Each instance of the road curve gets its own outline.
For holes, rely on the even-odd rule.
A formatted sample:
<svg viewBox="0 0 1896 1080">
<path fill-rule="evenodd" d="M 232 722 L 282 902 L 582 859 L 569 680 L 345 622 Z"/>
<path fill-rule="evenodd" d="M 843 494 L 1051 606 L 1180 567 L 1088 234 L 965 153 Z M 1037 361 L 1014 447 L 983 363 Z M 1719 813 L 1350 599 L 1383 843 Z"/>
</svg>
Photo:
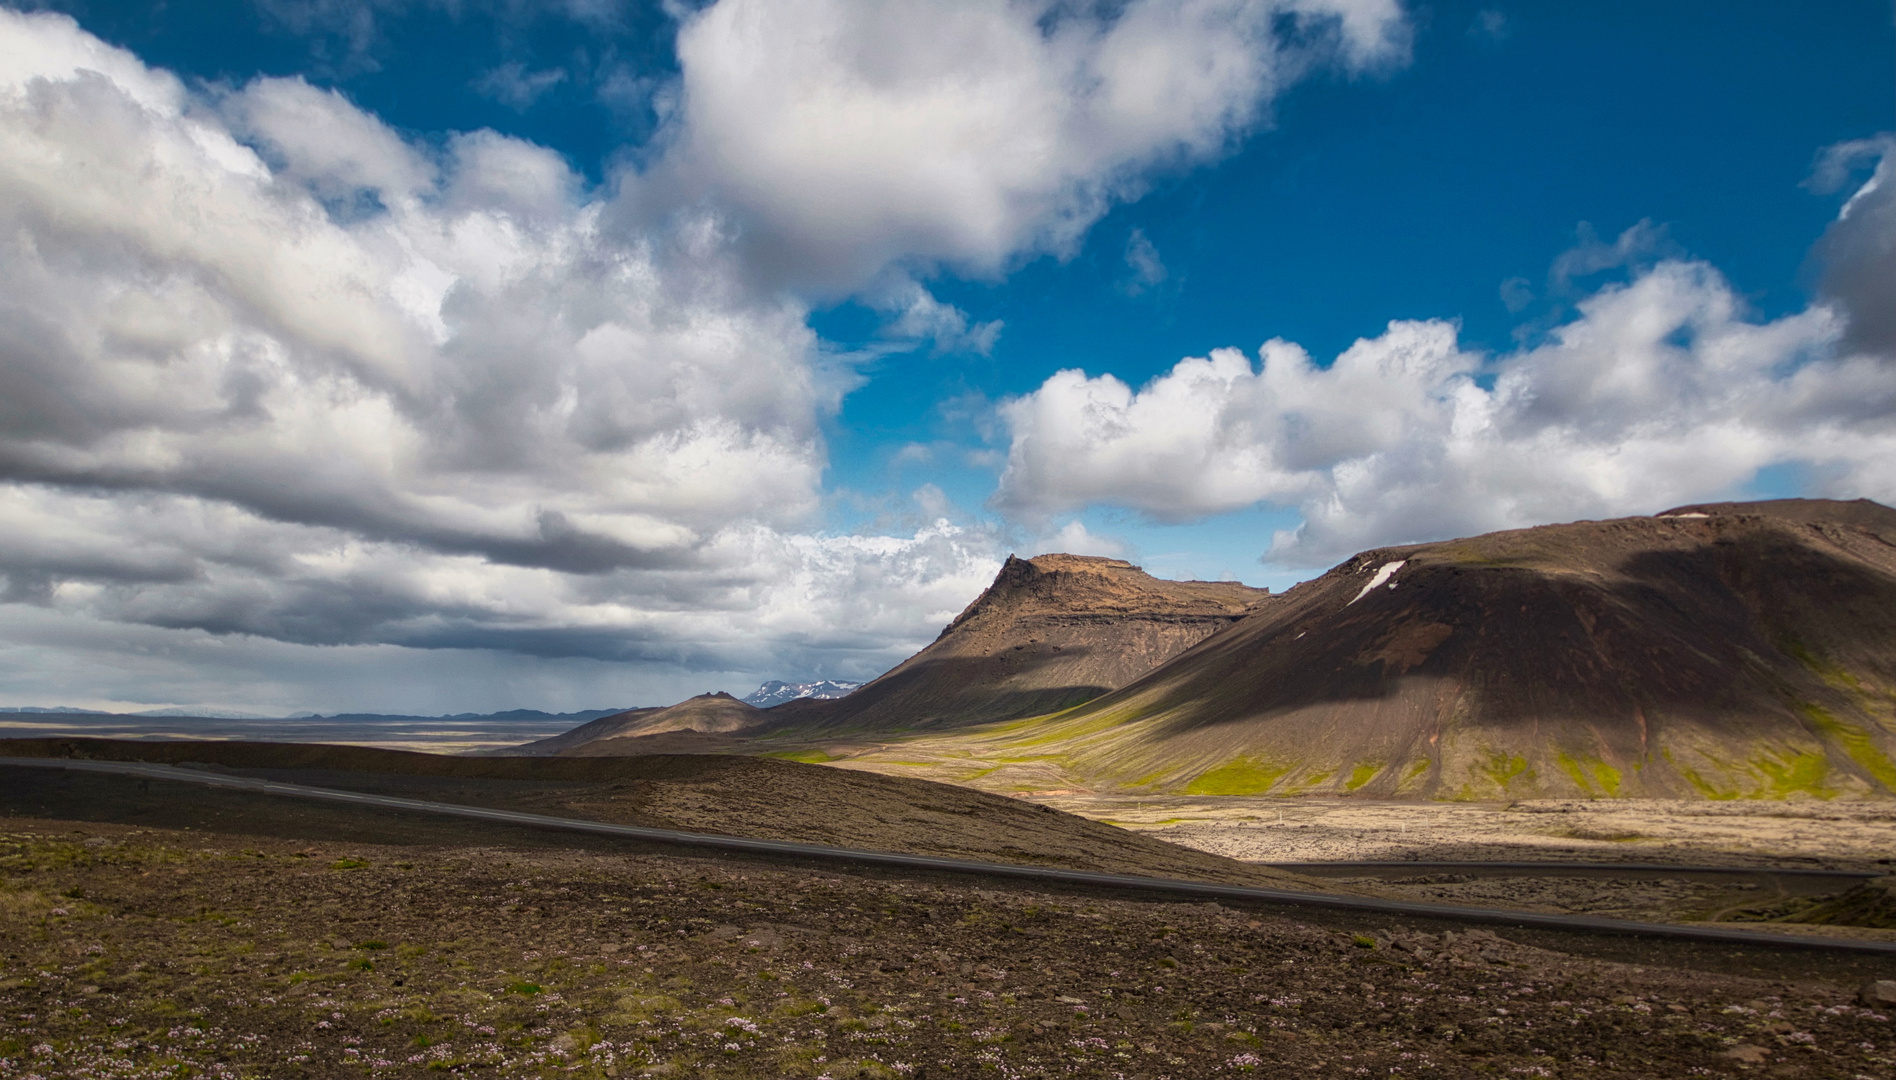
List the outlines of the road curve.
<svg viewBox="0 0 1896 1080">
<path fill-rule="evenodd" d="M 1139 891 L 1212 899 L 1307 907 L 1572 932 L 1667 939 L 1781 949 L 1896 955 L 1896 943 L 1814 938 L 1707 927 L 1671 925 L 1325 894 L 997 863 L 660 829 L 364 793 L 258 779 L 234 774 L 143 763 L 68 759 L 0 757 L 0 767 L 31 767 L 118 775 L 197 784 L 260 794 L 455 817 L 533 828 L 599 835 L 691 847 Z"/>
</svg>

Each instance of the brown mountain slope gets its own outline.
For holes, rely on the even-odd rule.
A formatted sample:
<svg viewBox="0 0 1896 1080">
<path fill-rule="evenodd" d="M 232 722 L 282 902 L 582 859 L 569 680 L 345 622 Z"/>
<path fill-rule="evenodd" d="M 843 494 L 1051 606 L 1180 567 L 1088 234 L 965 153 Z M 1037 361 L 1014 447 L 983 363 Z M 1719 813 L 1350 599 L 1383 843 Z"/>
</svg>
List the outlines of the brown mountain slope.
<svg viewBox="0 0 1896 1080">
<path fill-rule="evenodd" d="M 646 719 L 664 709 L 660 708 L 635 708 L 599 718 L 557 735 L 515 747 L 483 752 L 475 756 L 508 756 L 553 754 L 571 748 L 624 734 L 637 728 Z"/>
<path fill-rule="evenodd" d="M 1065 716 L 1018 732 L 1082 777 L 1214 793 L 1359 792 L 1373 796 L 1512 797 L 1533 794 L 1708 796 L 1890 794 L 1896 784 L 1896 512 L 1877 504 L 1789 501 L 1683 507 L 1660 517 L 1574 523 L 1367 552 L 1296 588 L 1142 679 Z"/>
<path fill-rule="evenodd" d="M 598 719 L 557 736 L 516 747 L 506 752 L 506 756 L 560 754 L 597 755 L 601 754 L 673 752 L 684 747 L 670 745 L 660 748 L 649 740 L 651 736 L 693 732 L 703 735 L 727 734 L 754 728 L 765 718 L 765 712 L 721 691 L 696 696 L 678 704 L 663 708 L 634 709 Z M 608 742 L 627 739 L 649 739 L 632 750 L 630 743 L 615 743 L 618 749 L 605 747 Z"/>
<path fill-rule="evenodd" d="M 703 733 L 721 733 L 737 731 L 755 726 L 763 717 L 763 712 L 723 691 L 695 696 L 685 701 L 638 718 L 634 723 L 613 733 L 619 737 L 645 735 L 677 731 L 695 731 Z"/>
<path fill-rule="evenodd" d="M 798 701 L 768 711 L 768 730 L 854 730 L 891 731 L 947 727 L 1039 715 L 1081 704 L 1133 680 L 1243 617 L 1270 594 L 1235 582 L 1167 581 L 1151 577 L 1128 562 L 1104 558 L 1051 554 L 1024 560 L 1010 556 L 992 585 L 953 621 L 932 644 L 891 671 L 845 697 L 825 702 Z"/>
</svg>

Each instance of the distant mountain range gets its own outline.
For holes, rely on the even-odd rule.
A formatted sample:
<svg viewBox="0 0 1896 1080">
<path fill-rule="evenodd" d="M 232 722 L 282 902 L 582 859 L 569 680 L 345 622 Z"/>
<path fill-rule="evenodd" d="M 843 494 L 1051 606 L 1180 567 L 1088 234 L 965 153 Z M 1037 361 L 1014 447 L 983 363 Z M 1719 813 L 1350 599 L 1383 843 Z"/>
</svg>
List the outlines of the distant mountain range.
<svg viewBox="0 0 1896 1080">
<path fill-rule="evenodd" d="M 444 716 L 409 716 L 382 714 L 301 715 L 286 718 L 204 715 L 215 710 L 164 709 L 141 715 L 106 713 L 66 707 L 19 707 L 0 711 L 0 737 L 71 736 L 116 739 L 167 740 L 234 740 L 277 743 L 344 743 L 441 752 L 469 752 L 514 746 L 553 736 L 603 716 L 618 715 L 626 710 L 590 710 L 558 715 L 532 710 Z"/>
<path fill-rule="evenodd" d="M 758 690 L 740 700 L 756 708 L 767 708 L 793 700 L 808 699 L 830 700 L 843 697 L 860 687 L 862 683 L 831 680 L 799 683 L 789 683 L 777 680 L 766 681 Z"/>
<path fill-rule="evenodd" d="M 322 720 L 358 723 L 435 721 L 447 720 L 477 722 L 538 721 L 584 723 L 597 718 L 624 712 L 623 708 L 589 710 L 556 714 L 537 710 L 521 709 L 492 713 L 466 713 L 423 716 L 402 714 L 322 714 L 311 712 L 301 712 L 279 717 L 232 710 L 179 707 L 170 707 L 127 713 L 59 706 L 0 707 L 0 714 L 57 715 L 112 717 L 200 719 L 257 721 L 282 720 Z"/>
<path fill-rule="evenodd" d="M 90 709 L 61 706 L 19 706 L 15 707 L 0 707 L 0 714 L 73 715 L 166 718 L 197 718 L 239 720 L 267 720 L 280 718 L 261 714 L 231 710 L 173 707 L 161 708 L 129 713 L 108 712 Z"/>
</svg>

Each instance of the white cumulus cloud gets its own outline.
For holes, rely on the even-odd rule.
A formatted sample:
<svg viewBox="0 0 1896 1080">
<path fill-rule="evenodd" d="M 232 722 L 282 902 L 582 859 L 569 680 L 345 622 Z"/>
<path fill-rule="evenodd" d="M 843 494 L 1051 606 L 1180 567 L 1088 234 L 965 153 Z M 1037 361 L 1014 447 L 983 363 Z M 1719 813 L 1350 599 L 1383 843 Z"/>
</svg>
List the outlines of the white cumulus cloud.
<svg viewBox="0 0 1896 1080">
<path fill-rule="evenodd" d="M 1406 24 L 1396 0 L 1131 0 L 1123 4 L 1066 4 L 1045 0 L 722 0 L 691 19 L 679 35 L 684 123 L 676 164 L 688 182 L 707 186 L 747 224 L 761 271 L 847 293 L 893 262 L 994 272 L 1021 252 L 1065 252 L 1114 201 L 1137 193 L 1150 171 L 1213 159 L 1262 120 L 1272 95 L 1322 63 L 1359 70 L 1406 56 Z"/>
<path fill-rule="evenodd" d="M 1799 465 L 1829 494 L 1896 501 L 1896 365 L 1878 329 L 1891 308 L 1868 297 L 1892 279 L 1878 272 L 1896 235 L 1881 187 L 1885 163 L 1824 241 L 1831 252 L 1830 300 L 1778 320 L 1757 321 L 1717 270 L 1701 262 L 1670 258 L 1594 294 L 1541 344 L 1496 358 L 1463 350 L 1451 322 L 1397 322 L 1321 367 L 1295 344 L 1274 339 L 1254 362 L 1235 348 L 1185 360 L 1138 390 L 1111 376 L 1062 370 L 1033 392 L 999 406 L 1011 435 L 1008 461 L 993 503 L 1011 515 L 1034 523 L 1094 505 L 1124 506 L 1163 521 L 1189 520 L 1261 503 L 1294 506 L 1305 520 L 1299 529 L 1276 536 L 1266 560 L 1292 566 L 1322 565 L 1362 548 L 1578 518 L 1654 512 L 1668 505 L 1732 493 L 1769 465 Z"/>
</svg>

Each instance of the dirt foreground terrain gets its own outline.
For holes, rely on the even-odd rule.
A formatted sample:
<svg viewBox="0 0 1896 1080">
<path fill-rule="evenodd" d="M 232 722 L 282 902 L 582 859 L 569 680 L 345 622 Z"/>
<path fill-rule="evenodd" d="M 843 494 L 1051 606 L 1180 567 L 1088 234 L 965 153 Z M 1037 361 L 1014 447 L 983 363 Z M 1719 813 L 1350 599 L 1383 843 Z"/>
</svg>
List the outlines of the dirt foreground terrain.
<svg viewBox="0 0 1896 1080">
<path fill-rule="evenodd" d="M 1892 959 L 1555 936 L 1274 908 L 1251 910 L 1080 890 L 1048 891 L 971 879 L 624 850 L 531 837 L 467 827 L 460 843 L 377 845 L 13 817 L 0 828 L 0 1075 L 24 1077 L 324 1077 L 428 1075 L 622 1077 L 1111 1077 L 1182 1080 L 1218 1076 L 1611 1077 L 1758 1076 L 1885 1078 L 1896 1068 L 1892 1009 L 1857 1004 L 1859 982 L 1896 977 Z"/>
</svg>

